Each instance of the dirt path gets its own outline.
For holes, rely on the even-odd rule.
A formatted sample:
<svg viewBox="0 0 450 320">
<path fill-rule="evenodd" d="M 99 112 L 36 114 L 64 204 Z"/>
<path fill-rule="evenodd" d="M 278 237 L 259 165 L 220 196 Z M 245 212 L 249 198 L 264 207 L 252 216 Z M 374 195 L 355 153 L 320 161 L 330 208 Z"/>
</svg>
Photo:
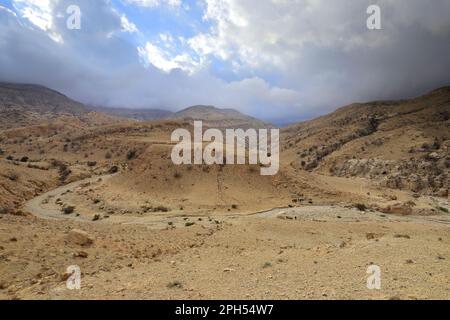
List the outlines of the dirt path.
<svg viewBox="0 0 450 320">
<path fill-rule="evenodd" d="M 358 210 L 339 206 L 328 206 L 307 206 L 291 208 L 276 208 L 258 212 L 242 214 L 237 213 L 229 214 L 222 214 L 217 218 L 233 220 L 246 217 L 265 218 L 276 218 L 284 220 L 310 221 L 323 222 L 343 222 L 341 223 L 368 221 L 411 222 L 450 226 L 450 215 L 422 216 L 402 216 L 388 215 L 377 212 L 362 212 Z M 72 215 L 65 215 L 61 213 L 61 208 L 57 206 L 43 208 L 43 205 L 48 198 L 55 199 L 62 197 L 66 192 L 74 192 L 75 189 L 83 185 L 100 181 L 104 182 L 115 175 L 107 174 L 109 175 L 97 176 L 71 183 L 57 188 L 32 199 L 25 204 L 25 209 L 35 216 L 44 219 L 62 220 L 67 219 L 82 222 L 92 222 L 91 217 Z M 175 224 L 183 225 L 187 219 L 201 219 L 204 215 L 186 213 L 182 214 L 159 213 L 141 217 L 129 216 L 115 216 L 95 222 L 98 223 L 115 223 L 127 225 L 147 225 L 159 229 L 166 228 L 169 222 Z"/>
<path fill-rule="evenodd" d="M 73 190 L 82 185 L 88 183 L 96 182 L 100 179 L 105 180 L 109 179 L 115 175 L 109 174 L 110 175 L 97 176 L 78 181 L 59 187 L 41 195 L 34 198 L 25 203 L 24 209 L 29 212 L 35 216 L 44 219 L 50 219 L 57 220 L 70 219 L 80 221 L 87 221 L 87 219 L 83 217 L 64 215 L 61 214 L 61 210 L 58 208 L 43 208 L 42 205 L 46 199 L 51 198 L 57 198 L 68 191 L 74 192 Z"/>
</svg>

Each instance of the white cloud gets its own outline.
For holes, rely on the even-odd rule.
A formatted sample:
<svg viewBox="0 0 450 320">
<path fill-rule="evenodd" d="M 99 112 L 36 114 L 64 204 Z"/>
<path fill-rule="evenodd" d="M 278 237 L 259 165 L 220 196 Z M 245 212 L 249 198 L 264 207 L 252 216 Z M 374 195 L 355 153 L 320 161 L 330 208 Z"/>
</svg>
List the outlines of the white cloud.
<svg viewBox="0 0 450 320">
<path fill-rule="evenodd" d="M 160 32 L 159 37 L 163 45 L 168 49 L 175 49 L 176 44 L 174 39 L 170 33 L 161 33 Z"/>
<path fill-rule="evenodd" d="M 432 4 L 441 10 L 428 11 L 426 3 L 420 0 L 403 1 L 393 0 L 377 0 L 382 9 L 384 32 L 368 32 L 365 26 L 367 17 L 366 10 L 371 1 L 365 0 L 361 1 L 347 0 L 338 1 L 320 0 L 297 0 L 293 1 L 281 0 L 203 0 L 205 5 L 204 19 L 213 23 L 211 30 L 198 34 L 189 40 L 191 47 L 198 53 L 204 55 L 212 54 L 218 58 L 246 66 L 250 69 L 261 68 L 276 68 L 280 71 L 289 71 L 293 63 L 302 58 L 304 48 L 315 46 L 327 49 L 350 51 L 366 48 L 380 48 L 395 45 L 394 36 L 398 30 L 418 25 L 436 33 L 448 30 L 450 23 L 447 12 L 450 12 L 450 0 L 438 0 Z"/>
<path fill-rule="evenodd" d="M 167 73 L 168 73 L 175 69 L 179 69 L 191 74 L 197 70 L 200 64 L 200 63 L 195 61 L 186 53 L 178 54 L 174 56 L 167 51 L 155 45 L 148 41 L 143 47 L 138 47 L 138 51 L 141 58 L 144 62 L 152 64 L 155 67 Z M 162 38 L 166 39 L 165 37 Z"/>
<path fill-rule="evenodd" d="M 152 8 L 157 7 L 161 5 L 167 5 L 171 7 L 180 7 L 182 3 L 182 0 L 123 0 L 127 3 L 138 6 L 143 7 Z"/>
<path fill-rule="evenodd" d="M 125 32 L 131 33 L 135 33 L 139 31 L 136 25 L 128 20 L 128 19 L 125 14 L 121 15 L 121 20 L 122 30 Z"/>
<path fill-rule="evenodd" d="M 431 86 L 431 82 L 442 86 L 448 78 L 438 67 L 430 69 L 428 61 L 439 60 L 435 65 L 449 65 L 450 60 L 444 58 L 450 46 L 444 44 L 450 37 L 450 21 L 447 14 L 450 10 L 450 0 L 438 0 L 433 3 L 433 9 L 423 0 L 378 0 L 377 4 L 381 7 L 383 30 L 373 32 L 366 29 L 367 7 L 374 2 L 370 0 L 343 0 L 339 1 L 317 0 L 203 0 L 205 11 L 203 19 L 213 24 L 209 30 L 201 32 L 187 40 L 192 50 L 203 59 L 211 57 L 221 60 L 238 76 L 254 75 L 267 79 L 276 79 L 271 83 L 300 93 L 301 105 L 309 105 L 310 114 L 328 109 L 358 100 L 383 99 L 409 96 Z M 415 77 L 415 74 L 426 74 L 430 82 Z M 298 104 L 292 104 L 300 113 L 303 109 Z"/>
<path fill-rule="evenodd" d="M 63 39 L 61 35 L 54 30 L 53 31 L 54 24 L 53 13 L 53 9 L 54 1 L 48 0 L 13 0 L 13 4 L 15 8 L 23 18 L 25 18 L 35 26 L 46 32 L 54 41 L 62 43 Z"/>
<path fill-rule="evenodd" d="M 14 0 L 14 5 L 18 10 L 20 12 L 21 16 L 29 20 L 33 24 L 41 29 L 45 31 L 51 29 L 53 21 L 51 0 Z"/>
<path fill-rule="evenodd" d="M 157 23 L 149 30 L 137 30 L 130 15 L 126 18 L 111 0 L 12 0 L 17 17 L 0 7 L 0 80 L 37 83 L 49 86 L 84 102 L 112 106 L 149 107 L 166 107 L 173 110 L 195 104 L 211 104 L 220 107 L 231 107 L 265 119 L 294 120 L 317 115 L 349 102 L 408 97 L 442 85 L 448 85 L 450 65 L 450 21 L 447 14 L 450 10 L 450 0 L 434 0 L 432 6 L 422 0 L 376 0 L 382 10 L 383 31 L 369 32 L 366 27 L 366 8 L 374 0 L 204 0 L 204 21 L 193 21 L 197 15 L 194 5 L 189 13 L 162 9 L 161 16 L 176 14 L 181 23 L 173 29 L 159 30 Z M 74 32 L 65 27 L 65 10 L 68 4 L 80 5 L 83 15 L 82 30 Z M 183 1 L 155 0 L 121 0 L 126 3 L 149 7 L 162 6 L 173 8 L 186 7 Z M 64 42 L 55 43 L 55 35 L 60 35 Z M 186 26 L 186 33 L 175 32 Z M 136 43 L 143 43 L 136 51 Z M 141 42 L 145 35 L 149 41 Z"/>
<path fill-rule="evenodd" d="M 0 10 L 6 11 L 7 13 L 13 15 L 11 16 L 17 17 L 16 13 L 13 11 L 5 7 L 0 5 Z"/>
</svg>

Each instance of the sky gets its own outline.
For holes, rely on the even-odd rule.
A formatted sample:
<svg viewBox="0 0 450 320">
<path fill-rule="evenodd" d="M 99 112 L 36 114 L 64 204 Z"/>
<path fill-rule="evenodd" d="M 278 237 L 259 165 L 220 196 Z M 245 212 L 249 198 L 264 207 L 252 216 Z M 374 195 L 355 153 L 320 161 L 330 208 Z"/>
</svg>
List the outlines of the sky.
<svg viewBox="0 0 450 320">
<path fill-rule="evenodd" d="M 34 83 L 50 87 L 86 104 L 114 107 L 137 108 L 157 108 L 175 111 L 197 104 L 231 108 L 274 123 L 289 123 L 319 116 L 349 103 L 414 97 L 441 86 L 450 85 L 450 0 L 282 0 L 0 0 L 0 81 Z M 367 29 L 367 8 L 374 4 L 380 8 L 381 30 Z M 80 9 L 80 28 L 68 28 L 67 23 L 74 11 L 67 11 L 72 4 Z"/>
</svg>

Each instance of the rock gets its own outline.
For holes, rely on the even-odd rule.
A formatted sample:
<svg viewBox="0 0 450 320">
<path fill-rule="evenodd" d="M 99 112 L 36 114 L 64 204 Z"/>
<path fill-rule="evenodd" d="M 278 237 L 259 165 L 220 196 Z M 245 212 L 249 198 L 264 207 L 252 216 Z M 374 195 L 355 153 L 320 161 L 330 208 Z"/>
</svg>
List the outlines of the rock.
<svg viewBox="0 0 450 320">
<path fill-rule="evenodd" d="M 384 213 L 391 214 L 410 215 L 412 214 L 412 204 L 410 203 L 395 203 L 378 209 Z"/>
<path fill-rule="evenodd" d="M 75 253 L 74 252 L 74 257 L 85 258 L 89 257 L 88 256 L 88 253 L 84 251 L 79 251 Z"/>
<path fill-rule="evenodd" d="M 436 161 L 440 159 L 442 157 L 438 154 L 440 153 L 435 152 L 431 152 L 433 153 L 428 154 L 428 158 L 432 160 L 435 160 Z"/>
<path fill-rule="evenodd" d="M 367 240 L 371 240 L 376 239 L 376 235 L 373 233 L 366 233 L 366 238 Z"/>
<path fill-rule="evenodd" d="M 318 166 L 318 161 L 316 160 L 314 160 L 310 162 L 305 165 L 304 169 L 308 171 L 312 171 L 314 169 Z"/>
<path fill-rule="evenodd" d="M 409 235 L 397 234 L 393 236 L 395 237 L 393 238 L 398 238 L 411 239 Z"/>
<path fill-rule="evenodd" d="M 440 197 L 444 197 L 444 198 L 448 197 L 448 189 L 446 188 L 442 188 L 440 189 L 436 192 L 436 196 Z"/>
<path fill-rule="evenodd" d="M 61 281 L 64 282 L 68 280 L 72 274 L 70 273 L 66 273 L 68 272 L 61 274 Z"/>
<path fill-rule="evenodd" d="M 88 246 L 93 244 L 93 239 L 84 231 L 76 229 L 73 229 L 68 233 L 67 240 L 70 244 L 78 245 L 83 246 Z"/>
<path fill-rule="evenodd" d="M 2 281 L 0 283 L 0 290 L 4 290 L 8 288 L 8 284 L 6 282 Z"/>
<path fill-rule="evenodd" d="M 13 210 L 11 213 L 11 215 L 15 216 L 24 217 L 28 216 L 29 214 L 25 212 L 24 212 L 21 210 Z"/>
</svg>

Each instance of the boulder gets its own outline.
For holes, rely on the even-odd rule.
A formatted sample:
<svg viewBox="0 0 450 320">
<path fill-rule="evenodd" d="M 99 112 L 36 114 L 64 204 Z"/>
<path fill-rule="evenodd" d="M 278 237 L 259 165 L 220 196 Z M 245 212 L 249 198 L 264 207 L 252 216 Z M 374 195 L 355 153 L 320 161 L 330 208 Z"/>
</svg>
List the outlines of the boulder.
<svg viewBox="0 0 450 320">
<path fill-rule="evenodd" d="M 411 203 L 402 203 L 398 202 L 398 203 L 391 204 L 381 208 L 379 210 L 384 213 L 389 214 L 409 215 L 411 215 L 413 211 L 413 207 Z"/>
<path fill-rule="evenodd" d="M 73 229 L 68 233 L 67 238 L 68 243 L 75 245 L 84 246 L 89 246 L 93 244 L 93 239 L 89 236 L 87 232 L 81 230 L 75 229 Z"/>
</svg>

